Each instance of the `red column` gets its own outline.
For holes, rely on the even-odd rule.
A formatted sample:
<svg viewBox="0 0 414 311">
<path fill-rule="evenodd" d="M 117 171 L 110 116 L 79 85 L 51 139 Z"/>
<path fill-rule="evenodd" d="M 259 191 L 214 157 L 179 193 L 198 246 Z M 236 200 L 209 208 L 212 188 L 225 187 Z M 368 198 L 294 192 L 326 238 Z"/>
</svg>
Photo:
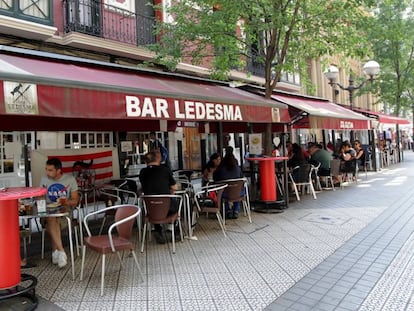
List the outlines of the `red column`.
<svg viewBox="0 0 414 311">
<path fill-rule="evenodd" d="M 276 181 L 275 170 L 275 165 L 273 160 L 263 160 L 259 162 L 260 178 L 261 200 L 264 201 L 276 201 L 277 197 Z"/>
<path fill-rule="evenodd" d="M 18 199 L 11 199 L 9 200 L 0 200 L 0 289 L 6 289 L 15 286 L 20 283 L 21 279 L 20 266 L 20 235 L 19 228 L 18 205 Z"/>
</svg>

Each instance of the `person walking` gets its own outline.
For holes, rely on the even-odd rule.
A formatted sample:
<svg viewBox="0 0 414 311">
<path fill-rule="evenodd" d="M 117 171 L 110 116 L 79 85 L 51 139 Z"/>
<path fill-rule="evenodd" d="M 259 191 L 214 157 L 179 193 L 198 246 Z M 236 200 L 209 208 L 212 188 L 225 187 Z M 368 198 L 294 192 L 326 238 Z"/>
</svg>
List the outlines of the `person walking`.
<svg viewBox="0 0 414 311">
<path fill-rule="evenodd" d="M 167 166 L 169 166 L 168 150 L 167 149 L 156 136 L 156 134 L 155 132 L 151 132 L 149 138 L 149 151 L 159 150 L 161 157 L 161 164 L 163 164 Z"/>
</svg>

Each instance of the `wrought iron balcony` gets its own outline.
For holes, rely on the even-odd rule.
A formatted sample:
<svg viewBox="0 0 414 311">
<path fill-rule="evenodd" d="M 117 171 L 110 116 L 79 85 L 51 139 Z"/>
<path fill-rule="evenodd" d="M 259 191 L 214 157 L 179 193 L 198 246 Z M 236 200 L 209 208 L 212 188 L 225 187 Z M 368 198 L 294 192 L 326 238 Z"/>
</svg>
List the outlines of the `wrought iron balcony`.
<svg viewBox="0 0 414 311">
<path fill-rule="evenodd" d="M 249 59 L 246 65 L 246 66 L 245 70 L 255 76 L 263 78 L 265 77 L 265 66 L 262 61 L 258 60 L 256 57 L 252 57 L 254 58 Z M 283 82 L 298 85 L 300 85 L 300 78 L 299 74 L 289 74 L 285 72 L 282 72 L 280 78 L 279 77 L 279 82 Z"/>
<path fill-rule="evenodd" d="M 152 16 L 147 16 L 128 11 L 111 5 L 106 4 L 96 0 L 64 0 L 65 20 L 64 29 L 66 33 L 73 32 L 78 32 L 135 45 L 141 45 L 152 44 L 156 42 L 156 38 L 154 34 L 155 18 Z"/>
<path fill-rule="evenodd" d="M 251 73 L 252 75 L 264 78 L 265 76 L 265 66 L 262 62 L 257 60 L 256 57 L 252 57 L 254 58 L 249 59 L 246 66 L 246 71 Z"/>
</svg>

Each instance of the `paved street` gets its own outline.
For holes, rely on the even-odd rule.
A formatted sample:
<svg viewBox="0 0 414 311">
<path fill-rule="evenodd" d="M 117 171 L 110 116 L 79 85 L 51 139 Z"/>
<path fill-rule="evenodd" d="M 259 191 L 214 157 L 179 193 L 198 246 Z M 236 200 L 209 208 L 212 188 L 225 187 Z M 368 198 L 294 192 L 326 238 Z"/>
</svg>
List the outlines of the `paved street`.
<svg viewBox="0 0 414 311">
<path fill-rule="evenodd" d="M 271 310 L 414 310 L 414 234 L 414 153 L 406 150 L 404 162 L 375 173 L 360 174 L 360 181 L 341 190 L 317 193 L 317 201 L 308 195 L 298 202 L 293 202 L 283 214 L 269 214 L 253 213 L 253 224 L 248 223 L 246 216 L 227 222 L 228 237 L 224 238 L 216 220 L 202 215 L 195 231 L 198 240 L 178 243 L 176 255 L 171 253 L 171 244 L 157 245 L 154 240 L 148 242 L 144 253 L 139 253 L 139 260 L 146 277 L 145 283 L 140 282 L 131 257 L 124 258 L 124 266 L 121 271 L 116 256 L 109 258 L 106 275 L 105 296 L 99 297 L 100 267 L 99 257 L 91 252 L 87 252 L 86 273 L 85 281 L 79 282 L 80 258 L 76 258 L 75 264 L 77 279 L 72 281 L 69 267 L 61 270 L 51 264 L 49 256 L 43 260 L 38 257 L 33 258 L 39 266 L 26 271 L 38 277 L 37 294 L 44 299 L 38 310 Z M 50 306 L 46 300 L 55 304 Z"/>
</svg>

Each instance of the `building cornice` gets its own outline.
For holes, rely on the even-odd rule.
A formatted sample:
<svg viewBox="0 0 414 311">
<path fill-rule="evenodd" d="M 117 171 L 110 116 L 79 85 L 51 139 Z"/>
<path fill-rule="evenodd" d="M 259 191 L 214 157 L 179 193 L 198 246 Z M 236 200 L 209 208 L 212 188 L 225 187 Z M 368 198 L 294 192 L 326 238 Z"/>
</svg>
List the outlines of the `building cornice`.
<svg viewBox="0 0 414 311">
<path fill-rule="evenodd" d="M 56 27 L 41 24 L 11 17 L 3 15 L 0 15 L 0 33 L 4 33 L 10 35 L 27 38 L 28 39 L 40 40 L 44 41 L 51 37 L 55 35 L 57 31 Z"/>
<path fill-rule="evenodd" d="M 122 43 L 115 41 L 92 36 L 80 33 L 72 32 L 63 36 L 54 36 L 45 41 L 52 43 L 84 49 L 86 50 L 109 54 L 116 55 L 122 57 L 138 60 L 144 61 L 153 59 L 156 55 L 147 49 L 129 44 Z"/>
</svg>

